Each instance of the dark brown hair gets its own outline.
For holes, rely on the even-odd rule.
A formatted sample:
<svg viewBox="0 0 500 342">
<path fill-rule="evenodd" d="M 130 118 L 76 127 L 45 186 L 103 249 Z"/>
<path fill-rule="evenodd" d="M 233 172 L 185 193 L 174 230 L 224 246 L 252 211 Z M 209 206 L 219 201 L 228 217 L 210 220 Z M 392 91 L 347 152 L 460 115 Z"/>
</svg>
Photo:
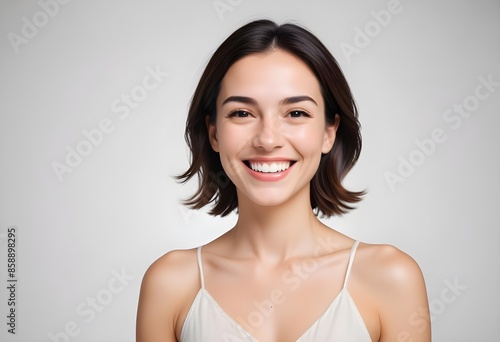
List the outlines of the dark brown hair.
<svg viewBox="0 0 500 342">
<path fill-rule="evenodd" d="M 324 45 L 312 34 L 300 26 L 290 23 L 279 25 L 269 20 L 257 20 L 244 25 L 228 37 L 215 52 L 209 61 L 203 73 L 193 96 L 190 106 L 186 124 L 185 139 L 191 151 L 191 164 L 187 171 L 176 177 L 184 183 L 197 174 L 199 186 L 197 192 L 183 203 L 194 209 L 199 209 L 210 203 L 214 204 L 209 214 L 225 216 L 238 207 L 235 185 L 230 181 L 222 167 L 219 156 L 211 147 L 205 117 L 209 115 L 211 124 L 216 122 L 216 100 L 218 96 L 222 79 L 233 63 L 250 54 L 259 53 L 275 49 L 281 49 L 296 56 L 308 65 L 320 83 L 325 105 L 325 116 L 328 124 L 333 124 L 336 113 L 341 118 L 332 150 L 327 154 L 322 155 L 319 167 L 311 182 L 310 200 L 316 215 L 320 212 L 325 216 L 340 215 L 353 208 L 349 205 L 359 201 L 364 192 L 350 192 L 342 186 L 341 181 L 357 161 L 361 148 L 361 138 L 357 110 L 347 82 L 337 62 Z"/>
</svg>

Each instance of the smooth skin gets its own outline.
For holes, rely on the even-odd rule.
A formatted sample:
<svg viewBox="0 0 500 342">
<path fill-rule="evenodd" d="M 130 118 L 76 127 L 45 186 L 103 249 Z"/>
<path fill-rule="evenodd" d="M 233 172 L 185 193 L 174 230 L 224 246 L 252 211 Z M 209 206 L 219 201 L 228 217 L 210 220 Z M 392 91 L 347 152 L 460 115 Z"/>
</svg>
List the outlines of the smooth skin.
<svg viewBox="0 0 500 342">
<path fill-rule="evenodd" d="M 354 240 L 324 225 L 312 212 L 310 201 L 310 181 L 317 170 L 322 153 L 328 153 L 334 145 L 339 117 L 332 126 L 326 123 L 320 85 L 311 70 L 298 58 L 280 49 L 246 56 L 233 64 L 223 79 L 217 101 L 217 116 L 215 125 L 207 123 L 212 148 L 219 153 L 223 167 L 237 189 L 239 212 L 237 223 L 231 230 L 203 247 L 202 254 L 206 289 L 229 315 L 261 342 L 295 341 L 320 317 L 342 288 L 350 251 Z M 426 290 L 421 270 L 413 259 L 393 246 L 360 243 L 351 270 L 348 288 L 373 341 L 390 342 L 427 342 L 431 340 L 431 333 Z M 186 315 L 201 285 L 195 249 L 172 251 L 161 257 L 149 267 L 142 282 L 137 319 L 137 342 L 178 342 Z M 294 162 L 285 176 L 271 181 L 254 178 L 248 161 L 265 161 L 270 158 Z M 258 311 L 256 303 L 273 301 L 272 313 L 258 323 L 252 313 Z"/>
</svg>

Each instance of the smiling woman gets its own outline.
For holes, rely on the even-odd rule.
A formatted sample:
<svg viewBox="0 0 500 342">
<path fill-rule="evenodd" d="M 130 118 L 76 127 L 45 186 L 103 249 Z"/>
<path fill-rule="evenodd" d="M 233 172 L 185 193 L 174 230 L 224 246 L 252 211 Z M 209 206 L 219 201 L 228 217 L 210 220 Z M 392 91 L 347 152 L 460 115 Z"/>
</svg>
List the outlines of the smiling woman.
<svg viewBox="0 0 500 342">
<path fill-rule="evenodd" d="M 186 139 L 192 153 L 190 168 L 178 178 L 184 182 L 197 175 L 200 180 L 198 191 L 185 203 L 194 210 L 213 203 L 211 214 L 225 216 L 237 208 L 238 219 L 234 227 L 213 241 L 197 249 L 170 251 L 150 266 L 143 279 L 137 317 L 137 342 L 177 341 L 430 341 L 430 322 L 421 316 L 428 308 L 425 286 L 420 269 L 412 258 L 392 246 L 360 243 L 323 224 L 317 215 L 331 216 L 345 213 L 364 193 L 346 190 L 340 182 L 356 162 L 362 146 L 356 108 L 347 83 L 334 58 L 317 38 L 306 30 L 294 24 L 278 25 L 266 19 L 247 24 L 233 33 L 216 51 L 207 65 L 193 97 L 187 120 Z M 220 182 L 220 174 L 228 181 Z"/>
</svg>

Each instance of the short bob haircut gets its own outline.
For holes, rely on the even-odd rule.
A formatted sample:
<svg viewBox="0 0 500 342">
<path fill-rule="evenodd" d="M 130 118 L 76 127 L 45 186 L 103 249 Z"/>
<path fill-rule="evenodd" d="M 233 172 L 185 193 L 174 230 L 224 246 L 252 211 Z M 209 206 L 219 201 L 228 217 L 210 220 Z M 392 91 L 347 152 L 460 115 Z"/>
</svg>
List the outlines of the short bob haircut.
<svg viewBox="0 0 500 342">
<path fill-rule="evenodd" d="M 322 155 L 319 167 L 311 182 L 310 198 L 312 209 L 317 216 L 320 211 L 324 217 L 342 214 L 353 208 L 349 205 L 359 201 L 364 192 L 350 192 L 342 186 L 341 181 L 357 161 L 361 148 L 360 125 L 358 119 L 357 109 L 347 82 L 337 62 L 328 50 L 314 35 L 298 25 L 288 23 L 279 25 L 269 20 L 256 20 L 243 26 L 230 35 L 213 54 L 202 75 L 191 101 L 186 124 L 185 139 L 191 151 L 191 162 L 187 171 L 175 177 L 183 183 L 198 174 L 198 189 L 194 195 L 183 202 L 192 209 L 199 209 L 210 203 L 214 203 L 209 214 L 225 216 L 239 207 L 235 185 L 230 181 L 222 167 L 219 155 L 211 148 L 206 121 L 207 114 L 211 124 L 216 122 L 216 100 L 219 93 L 221 81 L 232 64 L 248 55 L 278 49 L 285 51 L 301 59 L 314 73 L 320 84 L 325 104 L 325 117 L 328 124 L 333 124 L 336 113 L 341 117 L 334 145 L 330 152 Z"/>
</svg>

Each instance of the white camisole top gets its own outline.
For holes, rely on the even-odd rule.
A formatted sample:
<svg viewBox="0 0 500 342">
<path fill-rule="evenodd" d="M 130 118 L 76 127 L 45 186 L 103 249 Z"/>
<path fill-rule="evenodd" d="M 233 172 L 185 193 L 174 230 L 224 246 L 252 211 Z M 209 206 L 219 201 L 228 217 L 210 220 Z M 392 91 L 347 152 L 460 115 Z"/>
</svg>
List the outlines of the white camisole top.
<svg viewBox="0 0 500 342">
<path fill-rule="evenodd" d="M 197 250 L 198 264 L 200 272 L 201 288 L 197 294 L 188 312 L 182 328 L 180 338 L 180 342 L 259 342 L 255 338 L 224 311 L 205 288 L 201 255 L 201 246 Z M 343 287 L 340 292 L 321 316 L 296 342 L 325 342 L 329 341 L 344 342 L 370 342 L 371 338 L 359 312 L 347 289 L 349 275 L 359 241 L 356 241 L 351 250 Z"/>
</svg>

